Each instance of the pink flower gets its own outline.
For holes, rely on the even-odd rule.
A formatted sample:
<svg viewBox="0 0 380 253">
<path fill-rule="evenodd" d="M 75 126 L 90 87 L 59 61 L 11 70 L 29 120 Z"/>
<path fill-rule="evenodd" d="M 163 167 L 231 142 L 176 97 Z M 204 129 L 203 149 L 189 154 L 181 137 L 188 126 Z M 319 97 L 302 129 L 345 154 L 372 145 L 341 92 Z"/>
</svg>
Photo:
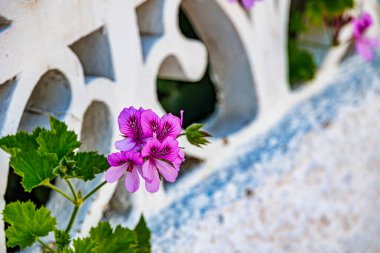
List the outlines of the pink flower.
<svg viewBox="0 0 380 253">
<path fill-rule="evenodd" d="M 118 117 L 119 131 L 126 137 L 122 140 L 114 142 L 116 149 L 124 151 L 131 151 L 129 150 L 137 151 L 147 142 L 146 138 L 144 135 L 143 130 L 141 124 L 141 115 L 145 110 L 141 108 L 138 110 L 132 106 L 128 108 L 124 108 L 121 112 Z"/>
<path fill-rule="evenodd" d="M 367 30 L 373 23 L 373 22 L 372 18 L 370 14 L 365 12 L 358 18 L 354 18 L 352 22 L 353 24 L 354 29 L 353 34 L 355 45 L 356 52 L 363 57 L 366 61 L 371 61 L 373 57 L 373 50 L 379 46 L 379 42 L 377 39 L 373 38 L 368 38 L 364 35 Z"/>
<path fill-rule="evenodd" d="M 248 10 L 251 9 L 258 0 L 240 0 L 240 2 L 243 6 L 244 8 Z M 230 0 L 230 2 L 236 2 L 239 0 Z"/>
<path fill-rule="evenodd" d="M 141 167 L 143 160 L 141 154 L 136 152 L 130 151 L 123 151 L 119 152 L 110 154 L 107 158 L 109 163 L 111 167 L 107 170 L 105 174 L 105 178 L 108 183 L 112 183 L 116 181 L 122 177 L 124 173 L 126 174 L 125 179 L 125 186 L 128 192 L 132 193 L 138 190 L 140 182 L 138 173 L 142 174 Z"/>
<path fill-rule="evenodd" d="M 368 38 L 362 37 L 362 38 L 355 40 L 355 48 L 358 54 L 362 56 L 365 60 L 370 61 L 373 59 L 374 52 L 373 51 L 379 46 L 379 42 L 377 39 L 373 38 Z"/>
<path fill-rule="evenodd" d="M 145 180 L 145 184 L 146 188 L 149 192 L 157 192 L 159 188 L 160 180 L 159 174 L 168 181 L 173 183 L 176 179 L 178 174 L 178 169 L 173 165 L 174 161 L 178 165 L 178 158 L 182 155 L 178 146 L 178 142 L 171 137 L 168 137 L 161 143 L 158 139 L 154 138 L 148 141 L 141 151 L 142 156 L 146 159 L 142 167 L 142 175 Z"/>
<path fill-rule="evenodd" d="M 169 113 L 160 118 L 151 110 L 145 110 L 141 108 L 138 110 L 133 107 L 123 109 L 118 118 L 119 129 L 125 138 L 115 143 L 115 147 L 122 151 L 117 153 L 113 153 L 108 156 L 108 161 L 111 167 L 107 171 L 105 175 L 107 182 L 112 183 L 120 179 L 122 175 L 126 174 L 125 179 L 125 187 L 130 192 L 135 192 L 139 187 L 139 174 L 144 178 L 146 189 L 150 192 L 157 192 L 159 188 L 161 176 L 170 182 L 174 182 L 177 178 L 180 167 L 184 160 L 185 154 L 179 147 L 176 138 L 181 134 L 183 117 L 183 111 L 180 112 L 181 117 L 179 118 Z"/>
<path fill-rule="evenodd" d="M 365 12 L 358 18 L 354 18 L 352 22 L 353 22 L 354 30 L 354 38 L 361 37 L 364 33 L 373 23 L 373 21 L 371 16 L 369 13 Z"/>
<path fill-rule="evenodd" d="M 179 171 L 180 167 L 180 166 L 185 160 L 185 154 L 182 150 L 182 149 L 179 148 L 178 154 L 177 158 L 172 162 L 174 163 L 172 163 L 176 170 Z"/>
<path fill-rule="evenodd" d="M 181 111 L 181 119 L 175 116 L 170 113 L 159 118 L 156 113 L 149 109 L 143 112 L 141 116 L 141 123 L 143 130 L 145 136 L 156 137 L 159 141 L 163 141 L 168 137 L 177 138 L 182 131 L 182 127 L 183 111 Z"/>
</svg>

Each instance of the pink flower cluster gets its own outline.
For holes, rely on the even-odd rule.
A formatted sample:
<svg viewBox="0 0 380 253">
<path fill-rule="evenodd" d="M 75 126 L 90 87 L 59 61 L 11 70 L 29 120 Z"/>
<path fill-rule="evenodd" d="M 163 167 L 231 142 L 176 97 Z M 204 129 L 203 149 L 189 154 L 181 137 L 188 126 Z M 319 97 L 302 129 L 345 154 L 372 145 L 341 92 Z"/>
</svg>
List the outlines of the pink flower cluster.
<svg viewBox="0 0 380 253">
<path fill-rule="evenodd" d="M 373 53 L 374 49 L 378 47 L 379 43 L 378 39 L 365 37 L 365 33 L 369 27 L 374 23 L 370 14 L 365 12 L 359 17 L 352 20 L 354 30 L 353 32 L 353 36 L 355 44 L 356 52 L 363 57 L 366 61 L 371 61 L 373 57 Z"/>
<path fill-rule="evenodd" d="M 116 142 L 115 147 L 121 151 L 108 155 L 108 161 L 111 167 L 105 172 L 105 178 L 107 182 L 112 183 L 118 180 L 125 174 L 125 186 L 128 192 L 133 192 L 137 191 L 140 185 L 140 181 L 139 174 L 144 180 L 147 191 L 152 192 L 157 192 L 160 184 L 160 176 L 171 182 L 176 181 L 180 166 L 184 160 L 184 153 L 180 147 L 176 138 L 181 134 L 182 126 L 183 111 L 181 111 L 181 119 L 169 113 L 160 117 L 150 109 L 146 110 L 141 108 L 138 110 L 131 106 L 123 109 L 118 118 L 119 129 L 125 139 Z"/>
</svg>

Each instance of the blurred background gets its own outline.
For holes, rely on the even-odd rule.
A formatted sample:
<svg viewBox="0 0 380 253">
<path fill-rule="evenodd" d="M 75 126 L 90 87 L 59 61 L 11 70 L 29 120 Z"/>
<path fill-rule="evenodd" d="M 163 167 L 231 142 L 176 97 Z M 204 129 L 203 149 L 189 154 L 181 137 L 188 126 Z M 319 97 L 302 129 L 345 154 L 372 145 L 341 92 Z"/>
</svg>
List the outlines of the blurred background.
<svg viewBox="0 0 380 253">
<path fill-rule="evenodd" d="M 180 109 L 185 111 L 184 128 L 195 122 L 205 123 L 208 131 L 213 134 L 211 145 L 200 149 L 181 143 L 187 155 L 176 183 L 164 183 L 158 193 L 150 194 L 141 189 L 135 194 L 127 193 L 122 182 L 105 187 L 83 208 L 76 223 L 77 237 L 86 234 L 91 226 L 102 220 L 129 226 L 135 225 L 141 213 L 145 214 L 152 233 L 153 252 L 380 252 L 380 169 L 380 120 L 379 29 L 380 7 L 377 0 L 151 0 L 47 1 L 0 0 L 0 136 L 48 125 L 48 115 L 52 114 L 68 123 L 80 136 L 83 150 L 98 150 L 105 155 L 115 150 L 112 143 L 120 138 L 116 117 L 124 107 L 134 106 L 154 109 L 161 113 L 169 112 L 179 116 Z M 13 201 L 30 199 L 39 205 L 47 205 L 60 220 L 66 220 L 70 212 L 62 212 L 62 208 L 72 208 L 62 198 L 46 189 L 38 188 L 29 193 L 23 191 L 20 178 L 9 169 L 8 157 L 0 152 L 0 208 Z M 18 252 L 17 248 L 5 248 L 4 230 L 0 225 L 0 252 Z M 76 181 L 76 188 L 90 189 L 104 179 L 100 175 L 87 187 Z M 58 179 L 55 184 L 64 187 Z"/>
</svg>

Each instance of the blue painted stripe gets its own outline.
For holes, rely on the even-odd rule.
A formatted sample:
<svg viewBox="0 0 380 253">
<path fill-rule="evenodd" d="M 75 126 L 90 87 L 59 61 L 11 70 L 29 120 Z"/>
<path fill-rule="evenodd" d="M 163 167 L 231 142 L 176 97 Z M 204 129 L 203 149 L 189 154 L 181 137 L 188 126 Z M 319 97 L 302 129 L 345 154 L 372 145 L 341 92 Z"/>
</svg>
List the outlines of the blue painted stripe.
<svg viewBox="0 0 380 253">
<path fill-rule="evenodd" d="M 344 106 L 355 106 L 361 103 L 370 92 L 380 93 L 380 81 L 373 67 L 355 56 L 342 66 L 334 82 L 318 94 L 299 104 L 288 112 L 279 123 L 264 135 L 252 140 L 248 140 L 244 147 L 249 147 L 245 153 L 237 155 L 232 161 L 227 159 L 221 163 L 223 167 L 206 179 L 194 186 L 183 196 L 157 215 L 148 220 L 149 225 L 152 230 L 154 242 L 162 246 L 166 245 L 170 246 L 170 241 L 174 238 L 168 238 L 164 235 L 170 230 L 179 228 L 188 222 L 195 219 L 199 220 L 209 212 L 225 205 L 230 202 L 242 199 L 246 188 L 255 189 L 261 182 L 253 166 L 265 160 L 270 160 L 278 155 L 290 152 L 289 144 L 311 131 L 317 131 L 325 124 L 333 121 Z M 267 174 L 280 173 L 293 169 L 291 165 L 285 165 L 280 168 L 272 168 L 263 172 Z M 236 191 L 232 192 L 228 187 L 228 198 L 223 197 L 227 191 L 226 187 L 232 185 Z"/>
</svg>

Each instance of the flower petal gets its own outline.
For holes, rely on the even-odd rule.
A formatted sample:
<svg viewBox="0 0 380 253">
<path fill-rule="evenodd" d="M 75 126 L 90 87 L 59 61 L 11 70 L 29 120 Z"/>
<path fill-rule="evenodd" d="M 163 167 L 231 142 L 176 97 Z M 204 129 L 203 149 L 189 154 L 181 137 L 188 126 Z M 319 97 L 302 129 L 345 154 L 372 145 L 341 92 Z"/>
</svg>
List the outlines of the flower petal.
<svg viewBox="0 0 380 253">
<path fill-rule="evenodd" d="M 156 113 L 149 109 L 144 111 L 141 116 L 141 123 L 145 138 L 146 137 L 151 137 L 155 135 L 153 134 L 158 134 L 159 128 L 159 124 L 160 120 Z"/>
<path fill-rule="evenodd" d="M 121 133 L 128 137 L 136 139 L 140 139 L 142 136 L 143 132 L 141 126 L 141 110 L 137 110 L 133 107 L 132 106 L 128 108 L 124 108 L 119 115 L 118 118 L 119 129 Z"/>
<path fill-rule="evenodd" d="M 142 166 L 142 175 L 145 180 L 149 182 L 151 182 L 153 180 L 154 176 L 154 174 L 156 170 L 154 162 L 153 162 L 149 159 L 147 160 L 146 160 Z"/>
<path fill-rule="evenodd" d="M 118 180 L 123 174 L 126 170 L 126 164 L 122 164 L 122 165 L 114 167 L 111 167 L 106 171 L 105 175 L 105 179 L 108 183 L 112 183 Z"/>
<path fill-rule="evenodd" d="M 377 46 L 378 48 L 379 43 L 376 39 L 366 38 L 362 37 L 361 39 L 357 40 L 356 41 L 355 47 L 358 54 L 362 56 L 365 60 L 370 61 L 372 60 L 373 56 L 373 51 Z"/>
<path fill-rule="evenodd" d="M 245 9 L 249 9 L 252 8 L 255 2 L 255 0 L 241 0 L 242 4 L 243 5 Z"/>
<path fill-rule="evenodd" d="M 116 167 L 121 165 L 125 163 L 125 162 L 124 158 L 121 152 L 114 152 L 116 153 L 112 153 L 107 156 L 107 159 L 110 166 Z"/>
<path fill-rule="evenodd" d="M 133 154 L 131 154 L 131 159 L 134 163 L 134 164 L 138 165 L 142 165 L 144 161 L 143 160 L 141 153 L 137 152 L 133 152 Z"/>
<path fill-rule="evenodd" d="M 174 182 L 176 179 L 178 175 L 178 171 L 170 164 L 166 162 L 160 160 L 156 160 L 156 165 L 160 173 L 166 180 L 170 182 Z"/>
<path fill-rule="evenodd" d="M 141 176 L 142 177 L 143 177 L 142 166 L 138 165 L 134 165 L 133 169 L 138 171 L 138 172 Z"/>
<path fill-rule="evenodd" d="M 178 144 L 179 146 L 178 141 L 170 137 L 167 137 L 162 143 L 160 147 L 160 155 L 158 155 L 158 157 L 169 161 L 172 162 L 176 160 L 178 156 L 179 149 Z"/>
<path fill-rule="evenodd" d="M 185 155 L 182 149 L 179 149 L 178 156 L 174 162 L 173 160 L 173 165 L 179 172 L 180 166 L 185 160 Z"/>
<path fill-rule="evenodd" d="M 146 157 L 152 155 L 151 152 L 151 151 L 153 148 L 159 151 L 161 144 L 158 140 L 153 138 L 154 139 L 150 139 L 145 145 L 141 151 L 142 157 Z"/>
<path fill-rule="evenodd" d="M 130 172 L 126 173 L 125 182 L 125 187 L 127 190 L 127 191 L 132 193 L 136 192 L 139 188 L 140 183 L 139 176 L 137 170 L 134 169 Z"/>
<path fill-rule="evenodd" d="M 147 191 L 153 193 L 158 191 L 160 185 L 160 181 L 158 173 L 156 169 L 153 172 L 153 177 L 151 182 L 145 181 L 145 186 Z"/>
<path fill-rule="evenodd" d="M 176 138 L 180 134 L 182 130 L 181 126 L 181 122 L 180 118 L 176 117 L 170 113 L 168 114 L 163 116 L 160 120 L 160 129 L 158 135 L 158 139 L 162 141 L 166 138 L 169 137 Z"/>
<path fill-rule="evenodd" d="M 122 140 L 120 140 L 115 142 L 115 148 L 122 151 L 129 151 L 134 149 L 136 145 L 136 142 L 131 138 L 126 138 Z"/>
</svg>

